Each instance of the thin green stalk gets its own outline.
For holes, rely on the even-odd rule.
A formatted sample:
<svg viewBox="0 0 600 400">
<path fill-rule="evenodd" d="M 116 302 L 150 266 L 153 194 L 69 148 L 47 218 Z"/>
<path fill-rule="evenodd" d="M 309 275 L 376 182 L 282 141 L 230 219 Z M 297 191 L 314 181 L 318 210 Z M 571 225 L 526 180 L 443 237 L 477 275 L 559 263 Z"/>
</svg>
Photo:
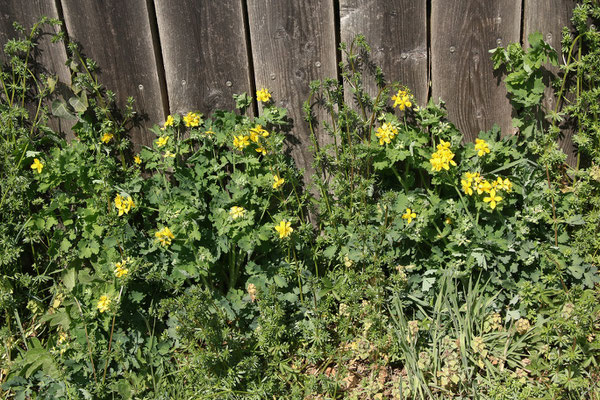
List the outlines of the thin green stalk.
<svg viewBox="0 0 600 400">
<path fill-rule="evenodd" d="M 116 316 L 116 309 L 113 313 L 112 323 L 109 341 L 108 351 L 105 364 L 102 381 L 102 384 L 104 384 L 110 357 L 112 343 Z M 121 287 L 117 301 L 118 302 L 119 302 L 123 291 L 123 286 L 121 286 Z"/>
<path fill-rule="evenodd" d="M 288 246 L 288 259 L 289 261 L 290 253 L 290 249 L 292 250 L 294 259 L 294 262 L 296 266 L 297 277 L 301 303 L 304 305 L 303 288 L 301 277 L 299 264 L 297 259 L 295 250 L 292 245 L 291 241 L 289 241 Z"/>
<path fill-rule="evenodd" d="M 96 371 L 94 363 L 93 358 L 89 336 L 87 328 L 87 326 L 84 322 L 84 329 L 88 351 L 89 356 L 93 374 L 95 383 L 97 384 L 98 383 L 97 378 Z M 78 300 L 74 295 L 73 297 L 76 302 L 81 319 L 84 321 L 84 318 L 81 306 Z"/>
</svg>

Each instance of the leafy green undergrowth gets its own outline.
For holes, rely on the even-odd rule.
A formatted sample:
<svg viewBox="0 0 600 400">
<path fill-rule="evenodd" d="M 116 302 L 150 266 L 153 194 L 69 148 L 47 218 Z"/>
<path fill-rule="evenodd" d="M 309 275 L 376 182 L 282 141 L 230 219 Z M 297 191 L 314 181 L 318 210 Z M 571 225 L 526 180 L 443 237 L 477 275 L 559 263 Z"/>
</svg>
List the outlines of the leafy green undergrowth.
<svg viewBox="0 0 600 400">
<path fill-rule="evenodd" d="M 498 128 L 480 134 L 475 143 L 468 143 L 447 118 L 443 104 L 416 105 L 408 87 L 384 81 L 383 72 L 371 64 L 367 42 L 360 36 L 343 47 L 342 84 L 335 79 L 311 83 L 311 95 L 305 105 L 306 122 L 313 133 L 314 175 L 307 181 L 286 153 L 286 136 L 291 130 L 286 110 L 276 107 L 267 88 L 255 93 L 264 110 L 258 118 L 244 113 L 254 99 L 245 94 L 236 96 L 237 110 L 173 115 L 153 130 L 154 144 L 134 153 L 126 132 L 136 121 L 132 103 L 122 112 L 114 106 L 114 95 L 99 85 L 94 62 L 82 56 L 76 45 L 68 44 L 73 81 L 68 99 L 54 97 L 55 79 L 35 72 L 30 56 L 41 24 L 23 40 L 9 42 L 4 51 L 11 57 L 0 75 L 0 110 L 2 141 L 0 293 L 3 395 L 9 398 L 264 399 L 436 399 L 456 398 L 527 399 L 598 398 L 600 310 L 597 262 L 597 201 L 600 182 L 594 144 L 579 147 L 581 167 L 567 171 L 556 138 L 566 120 L 594 121 L 594 108 L 549 112 L 539 106 L 543 97 L 543 66 L 558 57 L 537 35 L 530 37 L 530 50 L 516 45 L 493 50 L 497 68 L 503 64 L 520 134 L 502 137 Z M 47 127 L 48 103 L 54 116 L 72 119 L 74 139 L 69 142 Z M 595 30 L 576 23 L 582 34 L 571 42 L 587 43 L 583 51 L 595 52 Z M 572 71 L 593 67 L 581 54 L 577 65 L 563 68 L 564 88 Z M 598 7 L 584 1 L 574 15 L 595 18 Z M 593 90 L 593 70 L 574 96 Z M 578 140 L 594 142 L 593 130 L 585 125 Z M 317 128 L 330 134 L 327 143 L 316 143 Z M 368 80 L 372 79 L 378 92 L 367 93 Z"/>
</svg>

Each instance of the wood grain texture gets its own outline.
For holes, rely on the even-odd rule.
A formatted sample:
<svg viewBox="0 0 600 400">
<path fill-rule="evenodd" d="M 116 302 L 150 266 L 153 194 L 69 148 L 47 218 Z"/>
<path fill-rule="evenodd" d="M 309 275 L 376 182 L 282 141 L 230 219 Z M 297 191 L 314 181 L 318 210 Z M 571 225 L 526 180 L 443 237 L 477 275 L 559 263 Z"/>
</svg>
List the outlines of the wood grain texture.
<svg viewBox="0 0 600 400">
<path fill-rule="evenodd" d="M 418 104 L 426 104 L 428 96 L 427 19 L 426 0 L 374 0 L 366 2 L 359 0 L 340 0 L 340 26 L 342 42 L 350 43 L 357 34 L 363 33 L 372 50 L 371 56 L 374 62 L 382 68 L 387 81 L 398 81 L 408 86 L 413 92 Z M 376 94 L 376 85 L 371 81 L 366 81 L 366 86 L 370 93 Z"/>
<path fill-rule="evenodd" d="M 117 96 L 117 103 L 121 108 L 125 105 L 127 97 L 132 96 L 136 100 L 135 109 L 146 117 L 145 128 L 164 121 L 165 113 L 160 76 L 162 68 L 157 67 L 157 62 L 146 0 L 108 0 L 96 1 L 62 0 L 63 13 L 70 38 L 82 44 L 84 54 L 96 61 L 100 69 L 99 81 L 107 88 L 115 92 Z M 131 139 L 137 145 L 151 145 L 154 135 L 143 127 L 131 132 Z"/>
<path fill-rule="evenodd" d="M 17 37 L 17 33 L 13 27 L 13 22 L 17 21 L 24 26 L 28 35 L 32 26 L 43 16 L 58 19 L 59 14 L 54 0 L 3 0 L 0 10 L 0 46 L 4 47 L 8 40 Z M 56 76 L 63 85 L 70 85 L 70 72 L 66 66 L 67 54 L 63 43 L 50 43 L 51 35 L 57 32 L 59 28 L 53 28 L 45 25 L 39 38 L 38 45 L 33 54 L 40 72 Z M 70 132 L 73 122 L 50 118 L 49 126 L 56 131 L 61 131 L 71 138 Z M 0 57 L 4 61 L 4 53 Z"/>
<path fill-rule="evenodd" d="M 512 133 L 511 107 L 506 95 L 506 90 L 500 76 L 495 74 L 488 50 L 520 40 L 521 2 L 512 0 L 481 1 L 477 0 L 432 0 L 431 32 L 432 82 L 432 97 L 435 102 L 440 98 L 446 101 L 450 120 L 464 133 L 466 141 L 473 141 L 480 131 L 490 129 L 495 123 L 500 126 L 504 135 Z"/>
<path fill-rule="evenodd" d="M 309 81 L 337 76 L 335 28 L 333 0 L 276 1 L 272 0 L 248 0 L 248 13 L 256 88 L 270 88 L 277 105 L 288 109 L 294 124 L 292 133 L 295 140 L 292 149 L 292 155 L 299 166 L 311 171 L 312 156 L 308 147 L 311 143 L 309 130 L 302 111 L 302 104 L 309 97 Z M 321 132 L 317 137 L 320 142 L 328 141 Z"/>
<path fill-rule="evenodd" d="M 523 14 L 524 12 L 523 37 L 524 46 L 527 47 L 527 39 L 530 34 L 538 31 L 542 33 L 545 41 L 549 43 L 559 54 L 559 61 L 562 61 L 561 52 L 562 29 L 566 26 L 571 26 L 570 20 L 572 16 L 572 12 L 576 4 L 575 0 L 525 0 Z M 576 162 L 576 151 L 572 141 L 573 129 L 562 129 L 564 135 L 560 141 L 561 146 L 567 155 L 567 163 L 573 167 Z M 546 88 L 545 93 L 544 106 L 548 109 L 554 110 L 556 106 L 556 99 L 554 91 L 550 88 Z M 558 74 L 558 68 L 552 66 L 548 66 L 549 71 L 554 74 Z"/>
<path fill-rule="evenodd" d="M 194 0 L 181 0 L 170 2 L 155 0 L 156 14 L 165 69 L 165 74 L 171 113 L 183 113 L 195 109 L 207 115 L 216 109 L 233 109 L 235 105 L 232 95 L 244 92 L 251 94 L 251 78 L 249 74 L 249 65 L 242 0 L 222 0 L 217 2 Z"/>
</svg>

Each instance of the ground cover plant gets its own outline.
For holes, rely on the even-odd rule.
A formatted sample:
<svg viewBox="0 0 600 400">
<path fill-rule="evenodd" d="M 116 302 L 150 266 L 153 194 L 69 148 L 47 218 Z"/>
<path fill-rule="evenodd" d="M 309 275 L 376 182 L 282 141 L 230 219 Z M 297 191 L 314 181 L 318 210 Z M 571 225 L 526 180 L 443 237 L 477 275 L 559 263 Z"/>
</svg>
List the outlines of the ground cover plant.
<svg viewBox="0 0 600 400">
<path fill-rule="evenodd" d="M 553 111 L 542 107 L 548 65 L 555 63 L 559 55 L 536 34 L 529 37 L 529 49 L 516 44 L 492 50 L 493 63 L 504 72 L 519 134 L 504 137 L 496 127 L 469 144 L 447 118 L 443 103 L 416 104 L 408 87 L 387 80 L 369 58 L 370 48 L 362 35 L 342 47 L 341 78 L 314 82 L 304 109 L 313 137 L 314 175 L 307 180 L 287 155 L 286 136 L 291 129 L 286 110 L 275 106 L 271 91 L 260 87 L 254 98 L 264 106 L 260 117 L 245 114 L 253 99 L 247 94 L 236 95 L 236 109 L 206 116 L 194 111 L 172 116 L 153 128 L 154 144 L 134 152 L 126 132 L 136 121 L 133 99 L 124 111 L 115 106 L 114 95 L 99 83 L 95 63 L 84 56 L 76 45 L 68 44 L 73 82 L 67 99 L 55 97 L 56 80 L 37 71 L 32 56 L 41 28 L 59 22 L 45 19 L 5 47 L 8 62 L 0 73 L 1 173 L 0 255 L 1 369 L 2 395 L 8 398 L 281 399 L 599 399 L 600 297 L 598 270 L 600 177 L 597 126 L 598 34 L 592 24 L 600 14 L 600 6 L 585 0 L 574 9 L 575 33 L 565 31 L 563 45 L 566 63 L 555 81 L 559 101 Z M 575 129 L 578 154 L 575 168 L 568 167 L 556 140 L 566 129 Z M 69 142 L 47 126 L 48 114 L 72 120 L 74 139 Z M 324 144 L 315 139 L 320 128 L 330 135 Z M 375 83 L 376 93 L 366 90 L 368 79 Z"/>
</svg>

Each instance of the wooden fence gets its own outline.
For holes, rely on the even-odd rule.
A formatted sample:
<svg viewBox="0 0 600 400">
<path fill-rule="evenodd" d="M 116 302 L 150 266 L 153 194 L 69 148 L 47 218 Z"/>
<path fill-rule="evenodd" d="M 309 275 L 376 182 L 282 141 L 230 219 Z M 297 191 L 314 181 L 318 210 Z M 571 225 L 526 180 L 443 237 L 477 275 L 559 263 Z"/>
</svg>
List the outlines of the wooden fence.
<svg viewBox="0 0 600 400">
<path fill-rule="evenodd" d="M 307 128 L 302 117 L 302 104 L 308 96 L 309 81 L 336 76 L 339 54 L 336 50 L 340 41 L 349 41 L 358 33 L 364 33 L 373 50 L 373 57 L 382 67 L 387 79 L 401 81 L 413 90 L 418 103 L 423 104 L 430 98 L 446 100 L 450 118 L 471 140 L 482 130 L 487 130 L 496 122 L 505 134 L 512 132 L 510 106 L 500 77 L 494 73 L 488 50 L 498 46 L 526 40 L 529 33 L 539 30 L 553 47 L 559 50 L 562 27 L 568 25 L 575 0 L 0 0 L 0 45 L 12 34 L 12 20 L 31 25 L 41 14 L 61 19 L 69 38 L 80 43 L 86 55 L 96 60 L 102 71 L 100 80 L 117 94 L 121 105 L 129 95 L 136 99 L 137 108 L 148 116 L 148 126 L 163 122 L 167 114 L 197 110 L 206 114 L 217 108 L 233 108 L 232 95 L 265 87 L 271 90 L 278 105 L 288 108 L 295 123 L 293 132 L 302 144 L 309 144 Z M 65 66 L 66 54 L 64 46 L 42 46 L 42 60 L 64 81 L 70 76 Z M 146 130 L 141 128 L 131 135 L 136 145 L 149 145 L 154 136 Z M 300 145 L 294 151 L 294 157 L 302 166 L 309 163 L 308 145 Z M 255 104 L 252 113 L 261 113 Z"/>
</svg>

